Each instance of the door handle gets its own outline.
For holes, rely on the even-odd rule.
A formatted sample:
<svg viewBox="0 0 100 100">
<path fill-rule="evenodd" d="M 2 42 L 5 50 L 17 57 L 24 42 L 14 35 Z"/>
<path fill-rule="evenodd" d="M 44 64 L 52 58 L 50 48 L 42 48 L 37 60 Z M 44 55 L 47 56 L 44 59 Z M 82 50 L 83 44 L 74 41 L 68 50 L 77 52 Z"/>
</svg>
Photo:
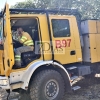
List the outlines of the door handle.
<svg viewBox="0 0 100 100">
<path fill-rule="evenodd" d="M 76 53 L 76 51 L 74 50 L 70 52 L 70 55 L 75 55 Z"/>
</svg>

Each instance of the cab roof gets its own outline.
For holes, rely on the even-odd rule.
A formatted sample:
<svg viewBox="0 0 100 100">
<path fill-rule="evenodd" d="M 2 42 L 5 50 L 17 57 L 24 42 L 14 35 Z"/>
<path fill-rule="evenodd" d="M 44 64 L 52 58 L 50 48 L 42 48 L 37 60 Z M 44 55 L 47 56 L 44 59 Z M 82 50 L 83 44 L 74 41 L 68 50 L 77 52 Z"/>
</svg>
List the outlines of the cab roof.
<svg viewBox="0 0 100 100">
<path fill-rule="evenodd" d="M 38 14 L 45 14 L 43 13 L 50 14 L 55 14 L 68 15 L 72 15 L 81 17 L 81 15 L 77 9 L 56 9 L 52 10 L 42 9 L 9 9 L 11 15 L 12 14 L 19 14 L 20 13 L 21 14 L 22 13 L 26 14 L 30 13 L 35 14 L 33 13 Z M 4 17 L 3 16 L 5 12 L 5 10 L 1 12 L 0 13 L 0 17 Z"/>
</svg>

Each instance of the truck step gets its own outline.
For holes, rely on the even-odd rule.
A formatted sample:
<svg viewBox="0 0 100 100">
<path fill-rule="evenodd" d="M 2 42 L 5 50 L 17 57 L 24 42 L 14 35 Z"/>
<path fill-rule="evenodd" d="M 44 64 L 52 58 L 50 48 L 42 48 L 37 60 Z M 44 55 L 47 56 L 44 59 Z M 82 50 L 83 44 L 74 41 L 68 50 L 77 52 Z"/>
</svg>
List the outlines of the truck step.
<svg viewBox="0 0 100 100">
<path fill-rule="evenodd" d="M 25 82 L 20 81 L 18 82 L 12 83 L 9 85 L 21 84 Z"/>
<path fill-rule="evenodd" d="M 71 81 L 72 81 L 79 78 L 78 76 L 73 76 L 72 78 L 71 76 Z"/>
<path fill-rule="evenodd" d="M 77 90 L 81 88 L 80 86 L 75 86 L 71 88 L 73 89 L 72 90 L 76 91 Z"/>
<path fill-rule="evenodd" d="M 25 83 L 21 81 L 17 82 L 15 82 L 10 84 L 10 85 L 12 89 L 21 88 L 21 86 Z"/>
<path fill-rule="evenodd" d="M 75 66 L 67 68 L 68 70 L 72 70 L 77 68 L 78 67 Z"/>
</svg>

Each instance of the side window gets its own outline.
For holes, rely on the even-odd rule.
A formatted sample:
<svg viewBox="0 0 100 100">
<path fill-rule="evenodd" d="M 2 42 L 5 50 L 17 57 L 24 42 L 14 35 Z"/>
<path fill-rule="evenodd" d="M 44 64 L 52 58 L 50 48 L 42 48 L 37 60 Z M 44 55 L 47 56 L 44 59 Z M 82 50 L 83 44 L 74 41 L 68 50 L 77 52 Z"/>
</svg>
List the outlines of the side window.
<svg viewBox="0 0 100 100">
<path fill-rule="evenodd" d="M 69 20 L 65 19 L 53 19 L 51 20 L 52 22 L 53 35 L 55 38 L 58 37 L 70 37 L 70 29 Z"/>
</svg>

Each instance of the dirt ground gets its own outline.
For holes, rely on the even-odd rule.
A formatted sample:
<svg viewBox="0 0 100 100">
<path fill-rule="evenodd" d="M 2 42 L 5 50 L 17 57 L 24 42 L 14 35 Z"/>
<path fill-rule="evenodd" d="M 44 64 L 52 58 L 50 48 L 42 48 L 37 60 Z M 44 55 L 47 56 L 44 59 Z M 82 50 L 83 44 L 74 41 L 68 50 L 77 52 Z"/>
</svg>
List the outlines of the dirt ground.
<svg viewBox="0 0 100 100">
<path fill-rule="evenodd" d="M 65 94 L 64 99 L 62 100 L 100 100 L 100 79 L 94 79 L 92 78 L 90 79 L 91 78 L 83 80 L 78 83 L 78 86 L 81 86 L 81 89 L 73 92 L 72 94 Z M 9 99 L 10 100 L 25 100 L 23 99 L 19 99 L 20 97 L 18 93 L 11 93 Z M 7 94 L 6 91 L 2 90 L 0 90 L 0 100 L 7 100 L 6 96 L 7 98 Z"/>
<path fill-rule="evenodd" d="M 64 98 L 64 100 L 100 100 L 100 79 L 85 79 L 81 81 L 78 83 L 78 86 L 81 86 L 81 89 L 73 92 L 72 94 L 66 94 Z"/>
</svg>

